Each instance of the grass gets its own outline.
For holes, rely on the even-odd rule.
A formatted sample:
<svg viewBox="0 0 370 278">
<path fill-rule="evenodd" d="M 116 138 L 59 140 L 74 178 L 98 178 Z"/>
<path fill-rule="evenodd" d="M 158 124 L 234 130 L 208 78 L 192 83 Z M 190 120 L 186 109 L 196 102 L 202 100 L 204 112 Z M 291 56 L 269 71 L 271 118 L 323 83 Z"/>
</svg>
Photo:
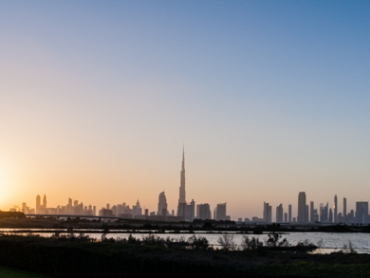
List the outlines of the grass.
<svg viewBox="0 0 370 278">
<path fill-rule="evenodd" d="M 0 266 L 0 277 L 3 278 L 51 278 L 50 276 L 46 276 L 44 275 L 31 272 L 25 271 L 20 270 L 6 267 L 2 266 Z"/>
</svg>

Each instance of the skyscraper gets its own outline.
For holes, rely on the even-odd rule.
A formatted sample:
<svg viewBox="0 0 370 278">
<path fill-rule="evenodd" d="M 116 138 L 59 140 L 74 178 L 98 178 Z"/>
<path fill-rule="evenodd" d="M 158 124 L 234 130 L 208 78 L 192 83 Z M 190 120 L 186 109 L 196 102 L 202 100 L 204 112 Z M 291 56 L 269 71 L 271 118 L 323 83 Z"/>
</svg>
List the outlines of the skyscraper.
<svg viewBox="0 0 370 278">
<path fill-rule="evenodd" d="M 290 223 L 292 220 L 292 206 L 293 205 L 289 204 L 288 209 L 288 214 L 289 216 L 288 217 Z"/>
<path fill-rule="evenodd" d="M 185 164 L 184 151 L 184 147 L 183 149 L 182 162 L 182 166 L 180 174 L 180 184 L 179 193 L 178 210 L 177 215 L 180 216 L 184 216 L 185 213 L 184 208 L 184 204 L 186 204 L 186 200 L 185 181 Z"/>
<path fill-rule="evenodd" d="M 364 224 L 368 222 L 368 215 L 369 217 L 368 208 L 368 202 L 356 202 L 356 222 L 359 223 Z"/>
<path fill-rule="evenodd" d="M 207 204 L 201 204 L 197 205 L 197 218 L 202 220 L 211 219 L 211 216 L 210 205 L 206 203 Z"/>
<path fill-rule="evenodd" d="M 270 204 L 265 202 L 264 203 L 263 218 L 266 223 L 271 223 L 272 221 L 272 206 L 268 205 Z"/>
<path fill-rule="evenodd" d="M 284 216 L 283 210 L 283 206 L 281 203 L 280 205 L 276 207 L 276 223 L 280 223 L 283 222 L 283 214 Z"/>
<path fill-rule="evenodd" d="M 334 200 L 334 216 L 333 214 L 334 218 L 334 223 L 337 223 L 338 221 L 338 208 L 337 195 L 335 195 Z"/>
<path fill-rule="evenodd" d="M 310 221 L 311 223 L 315 223 L 314 214 L 314 203 L 312 200 L 310 203 Z"/>
<path fill-rule="evenodd" d="M 217 204 L 217 205 L 214 211 L 214 219 L 217 220 L 225 220 L 227 219 L 226 212 L 226 203 L 222 203 L 224 204 Z"/>
<path fill-rule="evenodd" d="M 159 195 L 158 210 L 157 215 L 164 216 L 168 215 L 167 214 L 167 203 L 166 199 L 165 192 L 161 192 Z"/>
<path fill-rule="evenodd" d="M 136 216 L 141 216 L 142 214 L 142 208 L 141 208 L 139 200 L 138 199 L 136 205 L 133 205 L 133 215 Z"/>
<path fill-rule="evenodd" d="M 39 194 L 36 196 L 36 213 L 38 214 L 42 212 L 40 212 L 41 206 L 41 198 Z"/>
<path fill-rule="evenodd" d="M 190 204 L 186 204 L 185 209 L 185 220 L 192 221 L 195 217 L 195 202 L 193 199 Z"/>
<path fill-rule="evenodd" d="M 343 219 L 346 224 L 347 222 L 347 199 L 345 198 L 343 198 Z"/>
<path fill-rule="evenodd" d="M 42 207 L 43 209 L 43 213 L 47 213 L 47 199 L 46 194 L 44 194 L 43 199 L 43 203 Z"/>
<path fill-rule="evenodd" d="M 305 222 L 309 222 L 309 205 L 306 205 L 305 216 Z"/>
<path fill-rule="evenodd" d="M 328 219 L 329 223 L 331 223 L 333 222 L 333 213 L 331 207 L 329 210 L 329 221 Z"/>
<path fill-rule="evenodd" d="M 329 205 L 328 203 L 324 206 L 325 205 L 321 203 L 320 206 L 320 221 L 323 223 L 328 222 L 328 215 L 329 209 Z"/>
<path fill-rule="evenodd" d="M 304 223 L 308 222 L 308 219 L 306 219 L 306 200 L 306 196 L 305 192 L 299 192 L 298 201 L 298 211 L 297 222 L 300 223 Z"/>
</svg>

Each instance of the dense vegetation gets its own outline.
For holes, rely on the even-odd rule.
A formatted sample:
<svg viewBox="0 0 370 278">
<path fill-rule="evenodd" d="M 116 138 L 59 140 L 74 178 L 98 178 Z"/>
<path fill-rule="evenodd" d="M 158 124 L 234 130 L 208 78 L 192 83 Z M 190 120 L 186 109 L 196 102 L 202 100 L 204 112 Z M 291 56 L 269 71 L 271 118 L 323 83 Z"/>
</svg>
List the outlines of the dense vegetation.
<svg viewBox="0 0 370 278">
<path fill-rule="evenodd" d="M 11 235 L 0 235 L 0 264 L 4 266 L 41 273 L 55 277 L 168 277 L 172 275 L 176 277 L 301 277 L 369 277 L 370 273 L 370 256 L 366 254 L 356 254 L 350 249 L 346 252 L 339 252 L 326 255 L 310 254 L 306 252 L 307 248 L 300 249 L 295 246 L 291 246 L 276 234 L 270 234 L 265 241 L 261 242 L 254 238 L 245 237 L 242 243 L 235 243 L 230 235 L 222 235 L 219 240 L 222 249 L 215 250 L 209 246 L 206 239 L 194 236 L 186 240 L 163 239 L 152 235 L 138 239 L 132 236 L 126 239 L 114 240 L 104 236 L 100 242 L 83 235 L 75 236 L 71 233 L 67 236 L 61 236 L 57 234 L 50 238 L 31 236 L 22 237 Z"/>
<path fill-rule="evenodd" d="M 7 218 L 23 219 L 26 218 L 25 214 L 21 212 L 10 212 L 0 211 L 0 219 Z"/>
</svg>

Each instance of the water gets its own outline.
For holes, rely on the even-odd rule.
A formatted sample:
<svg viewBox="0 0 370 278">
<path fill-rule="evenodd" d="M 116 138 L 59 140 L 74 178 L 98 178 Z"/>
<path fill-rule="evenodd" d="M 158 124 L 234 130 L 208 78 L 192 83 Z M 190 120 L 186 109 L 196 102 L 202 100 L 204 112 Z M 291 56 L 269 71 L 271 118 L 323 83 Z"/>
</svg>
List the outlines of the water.
<svg viewBox="0 0 370 278">
<path fill-rule="evenodd" d="M 359 253 L 370 253 L 370 234 L 366 233 L 333 233 L 311 232 L 296 232 L 292 233 L 283 233 L 281 239 L 286 238 L 290 245 L 294 245 L 300 242 L 306 241 L 314 244 L 319 247 L 318 253 L 329 253 L 333 251 L 338 251 L 343 249 L 344 245 L 348 245 L 350 241 L 355 250 Z M 220 238 L 221 234 L 217 233 L 207 233 L 203 231 L 198 231 L 192 234 L 186 233 L 153 233 L 157 237 L 165 238 L 170 237 L 174 239 L 178 239 L 182 237 L 186 240 L 193 235 L 204 237 L 206 237 L 210 245 L 218 246 L 219 245 L 217 241 Z M 121 239 L 128 238 L 130 234 L 125 231 L 115 233 L 110 233 L 106 234 L 107 238 Z M 92 238 L 101 239 L 103 232 L 95 233 L 89 233 L 88 229 L 83 230 L 74 231 L 77 236 L 80 232 L 80 231 Z M 247 236 L 250 238 L 254 237 L 263 242 L 267 239 L 267 234 L 248 234 Z M 41 236 L 49 237 L 54 233 L 37 233 L 36 231 L 44 230 L 51 231 L 55 229 L 26 229 L 35 231 L 34 234 L 38 234 Z M 244 234 L 237 234 L 233 233 L 235 244 L 240 244 L 243 238 Z M 142 232 L 144 233 L 133 233 L 132 236 L 140 239 L 149 235 L 149 233 Z M 25 229 L 0 229 L 0 232 L 7 232 L 20 231 Z"/>
</svg>

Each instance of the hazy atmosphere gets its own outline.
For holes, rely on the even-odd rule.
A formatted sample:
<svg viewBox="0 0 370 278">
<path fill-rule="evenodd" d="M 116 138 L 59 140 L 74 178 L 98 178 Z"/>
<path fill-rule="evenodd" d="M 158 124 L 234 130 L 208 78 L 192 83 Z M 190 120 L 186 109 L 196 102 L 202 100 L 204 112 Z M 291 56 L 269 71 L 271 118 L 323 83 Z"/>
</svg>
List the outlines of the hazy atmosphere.
<svg viewBox="0 0 370 278">
<path fill-rule="evenodd" d="M 294 217 L 297 213 L 298 192 L 306 191 L 307 201 L 315 201 L 315 205 L 328 202 L 332 206 L 334 195 L 348 200 L 348 210 L 353 209 L 356 201 L 370 201 L 370 92 L 370 51 L 370 2 L 362 1 L 0 1 L 0 210 L 7 210 L 23 202 L 34 208 L 36 195 L 47 195 L 49 206 L 65 205 L 69 197 L 99 207 L 125 202 L 131 206 L 139 199 L 142 207 L 156 211 L 159 193 L 165 190 L 169 210 L 176 210 L 179 197 L 180 175 L 183 145 L 185 149 L 186 196 L 187 202 L 209 203 L 212 209 L 219 203 L 227 202 L 227 213 L 232 218 L 262 216 L 263 202 L 269 202 L 273 206 L 292 204 Z"/>
</svg>

